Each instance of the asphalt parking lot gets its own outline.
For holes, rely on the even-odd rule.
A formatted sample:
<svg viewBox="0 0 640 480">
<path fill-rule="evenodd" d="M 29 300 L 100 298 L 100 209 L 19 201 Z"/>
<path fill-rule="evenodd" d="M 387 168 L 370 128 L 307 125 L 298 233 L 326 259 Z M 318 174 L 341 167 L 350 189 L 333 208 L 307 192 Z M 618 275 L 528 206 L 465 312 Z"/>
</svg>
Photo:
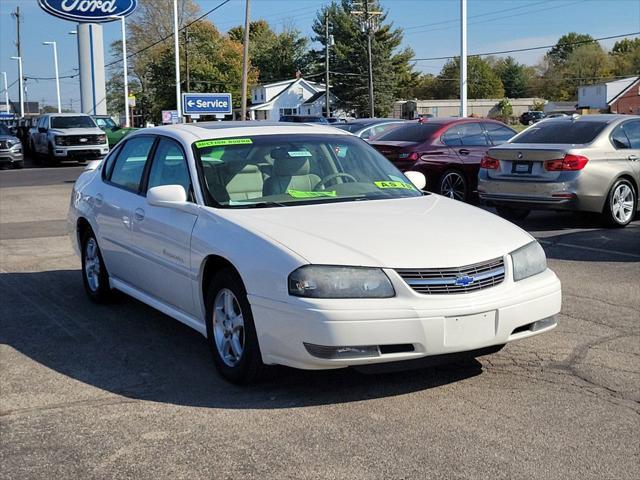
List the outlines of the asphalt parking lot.
<svg viewBox="0 0 640 480">
<path fill-rule="evenodd" d="M 449 366 L 394 374 L 366 375 L 354 371 L 306 372 L 280 368 L 259 385 L 241 388 L 227 384 L 216 374 L 204 339 L 187 327 L 124 295 L 115 304 L 97 307 L 88 301 L 82 288 L 79 264 L 65 235 L 65 217 L 72 183 L 83 167 L 67 166 L 0 172 L 0 478 L 208 478 L 470 479 L 481 478 L 504 479 L 637 479 L 640 463 L 640 218 L 625 229 L 604 229 L 594 217 L 536 212 L 521 225 L 540 240 L 554 269 L 563 282 L 563 306 L 557 330 L 511 345 L 495 355 Z"/>
</svg>

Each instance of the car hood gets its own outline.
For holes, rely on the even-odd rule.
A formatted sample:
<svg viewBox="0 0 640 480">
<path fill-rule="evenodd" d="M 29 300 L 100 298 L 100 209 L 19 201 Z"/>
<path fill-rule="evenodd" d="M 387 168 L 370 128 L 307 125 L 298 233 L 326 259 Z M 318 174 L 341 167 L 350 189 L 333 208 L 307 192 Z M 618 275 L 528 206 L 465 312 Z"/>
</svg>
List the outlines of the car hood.
<svg viewBox="0 0 640 480">
<path fill-rule="evenodd" d="M 0 140 L 5 141 L 9 140 L 18 142 L 20 141 L 17 137 L 10 135 L 0 135 Z"/>
<path fill-rule="evenodd" d="M 65 135 L 87 135 L 104 134 L 104 131 L 103 131 L 97 127 L 93 128 L 79 128 L 57 129 L 50 129 L 49 132 L 54 134 Z"/>
<path fill-rule="evenodd" d="M 256 231 L 283 245 L 313 264 L 376 266 L 388 268 L 423 268 L 464 266 L 502 256 L 530 242 L 531 236 L 506 220 L 478 208 L 434 194 L 416 198 L 335 203 L 254 209 L 227 209 L 215 210 L 218 214 L 250 230 Z"/>
</svg>

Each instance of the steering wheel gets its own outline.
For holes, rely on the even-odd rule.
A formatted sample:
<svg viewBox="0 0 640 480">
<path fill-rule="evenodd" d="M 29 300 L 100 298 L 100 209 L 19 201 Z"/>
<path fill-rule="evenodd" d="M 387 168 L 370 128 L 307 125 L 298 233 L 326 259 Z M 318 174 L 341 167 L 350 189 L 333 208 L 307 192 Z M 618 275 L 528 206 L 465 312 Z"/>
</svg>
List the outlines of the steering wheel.
<svg viewBox="0 0 640 480">
<path fill-rule="evenodd" d="M 342 172 L 338 172 L 327 176 L 320 180 L 314 189 L 314 191 L 318 191 L 322 187 L 323 190 L 331 180 L 335 180 L 338 178 L 343 178 L 347 179 L 351 182 L 357 183 L 358 180 L 353 176 L 347 173 Z"/>
</svg>

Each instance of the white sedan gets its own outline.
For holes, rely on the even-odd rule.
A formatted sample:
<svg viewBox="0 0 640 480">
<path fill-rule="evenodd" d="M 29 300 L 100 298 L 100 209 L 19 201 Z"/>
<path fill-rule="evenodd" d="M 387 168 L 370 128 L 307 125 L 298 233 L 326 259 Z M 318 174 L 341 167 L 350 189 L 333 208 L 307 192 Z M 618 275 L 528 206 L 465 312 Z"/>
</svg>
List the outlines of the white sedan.
<svg viewBox="0 0 640 480">
<path fill-rule="evenodd" d="M 561 282 L 547 266 L 543 249 L 528 233 L 495 215 L 457 201 L 422 191 L 425 177 L 409 171 L 406 176 L 361 139 L 327 126 L 218 122 L 145 129 L 127 136 L 102 162 L 97 162 L 81 175 L 74 186 L 69 213 L 70 236 L 82 260 L 83 283 L 91 300 L 107 302 L 113 288 L 129 294 L 191 327 L 206 337 L 219 372 L 233 382 L 248 382 L 256 378 L 266 365 L 279 364 L 305 369 L 324 369 L 407 360 L 459 352 L 475 356 L 498 350 L 507 343 L 554 329 L 561 304 Z"/>
</svg>

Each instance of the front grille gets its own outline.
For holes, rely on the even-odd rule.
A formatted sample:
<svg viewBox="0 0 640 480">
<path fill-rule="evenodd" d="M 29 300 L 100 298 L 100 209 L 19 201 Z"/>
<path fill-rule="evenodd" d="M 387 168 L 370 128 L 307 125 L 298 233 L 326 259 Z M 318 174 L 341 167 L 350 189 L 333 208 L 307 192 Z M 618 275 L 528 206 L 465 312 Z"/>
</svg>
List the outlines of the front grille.
<svg viewBox="0 0 640 480">
<path fill-rule="evenodd" d="M 58 137 L 58 145 L 69 146 L 99 145 L 105 143 L 104 136 L 95 134 L 97 135 L 67 135 Z"/>
<path fill-rule="evenodd" d="M 467 266 L 454 268 L 412 269 L 396 269 L 396 271 L 414 291 L 423 294 L 455 294 L 471 292 L 495 286 L 503 282 L 505 274 L 504 262 L 503 257 Z"/>
</svg>

